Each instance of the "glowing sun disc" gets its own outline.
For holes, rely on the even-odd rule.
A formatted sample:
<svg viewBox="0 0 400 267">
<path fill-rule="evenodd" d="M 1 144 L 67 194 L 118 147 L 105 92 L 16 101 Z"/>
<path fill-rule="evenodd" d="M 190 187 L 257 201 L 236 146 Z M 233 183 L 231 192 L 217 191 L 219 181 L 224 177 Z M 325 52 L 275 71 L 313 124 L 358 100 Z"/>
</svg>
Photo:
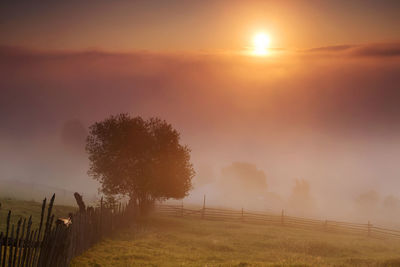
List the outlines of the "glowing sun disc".
<svg viewBox="0 0 400 267">
<path fill-rule="evenodd" d="M 270 39 L 268 35 L 264 33 L 259 33 L 255 35 L 253 41 L 253 53 L 256 55 L 265 55 L 267 54 L 270 42 Z"/>
</svg>

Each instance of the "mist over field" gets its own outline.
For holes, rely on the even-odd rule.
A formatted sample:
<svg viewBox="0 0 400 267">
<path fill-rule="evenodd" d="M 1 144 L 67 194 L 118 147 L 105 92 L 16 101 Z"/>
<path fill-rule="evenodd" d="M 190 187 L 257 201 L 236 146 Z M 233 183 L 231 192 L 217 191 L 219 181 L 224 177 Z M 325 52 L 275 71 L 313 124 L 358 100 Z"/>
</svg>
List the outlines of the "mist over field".
<svg viewBox="0 0 400 267">
<path fill-rule="evenodd" d="M 188 53 L 184 54 L 140 52 L 130 54 L 95 51 L 36 51 L 13 47 L 0 47 L 0 179 L 45 185 L 93 195 L 99 185 L 87 175 L 88 162 L 84 147 L 89 125 L 110 115 L 124 112 L 145 117 L 159 116 L 171 123 L 181 134 L 182 142 L 192 148 L 192 158 L 197 174 L 194 180 L 194 188 L 184 202 L 201 204 L 206 193 L 207 205 L 260 210 L 284 210 L 289 214 L 365 222 L 369 220 L 387 224 L 400 219 L 400 171 L 398 164 L 400 157 L 400 74 L 400 46 L 397 42 L 367 45 L 331 47 L 299 51 L 279 50 L 280 57 L 254 58 L 232 53 Z"/>
</svg>

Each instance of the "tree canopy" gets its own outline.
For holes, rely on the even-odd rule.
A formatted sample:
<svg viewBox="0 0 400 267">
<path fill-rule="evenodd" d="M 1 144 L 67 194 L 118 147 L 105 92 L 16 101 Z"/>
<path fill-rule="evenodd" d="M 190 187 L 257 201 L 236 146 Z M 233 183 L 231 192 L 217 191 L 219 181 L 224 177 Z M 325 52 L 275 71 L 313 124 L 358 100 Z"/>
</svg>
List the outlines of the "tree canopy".
<svg viewBox="0 0 400 267">
<path fill-rule="evenodd" d="M 120 114 L 95 123 L 91 126 L 87 139 L 86 150 L 89 155 L 90 165 L 89 174 L 101 183 L 101 191 L 108 196 L 122 195 L 128 196 L 133 203 L 143 207 L 155 201 L 170 198 L 184 198 L 192 187 L 191 181 L 195 173 L 190 160 L 190 149 L 186 146 L 180 144 L 180 134 L 167 122 L 158 118 L 152 118 L 146 121 L 140 117 L 131 117 L 127 114 Z"/>
</svg>

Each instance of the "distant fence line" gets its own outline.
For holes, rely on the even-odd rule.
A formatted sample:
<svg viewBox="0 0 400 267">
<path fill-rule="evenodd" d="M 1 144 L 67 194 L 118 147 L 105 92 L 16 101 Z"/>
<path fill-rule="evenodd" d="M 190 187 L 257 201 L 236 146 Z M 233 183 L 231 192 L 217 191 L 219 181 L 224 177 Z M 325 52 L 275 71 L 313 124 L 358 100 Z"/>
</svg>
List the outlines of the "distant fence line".
<svg viewBox="0 0 400 267">
<path fill-rule="evenodd" d="M 99 207 L 93 208 L 89 208 L 77 212 L 70 217 L 70 222 L 67 218 L 65 222 L 58 220 L 56 224 L 52 212 L 55 196 L 53 195 L 46 210 L 46 199 L 43 200 L 42 206 L 40 223 L 38 229 L 32 229 L 32 215 L 28 220 L 20 218 L 16 225 L 10 223 L 11 211 L 9 211 L 6 220 L 6 231 L 0 233 L 0 263 L 1 267 L 13 267 L 17 266 L 34 267 L 38 266 L 55 267 L 59 267 L 68 266 L 72 258 L 81 254 L 103 237 L 120 228 L 128 226 L 133 220 L 136 215 L 135 209 L 127 205 L 108 206 L 104 205 L 102 199 Z"/>
<path fill-rule="evenodd" d="M 186 208 L 182 205 L 174 205 L 158 204 L 156 207 L 156 212 L 161 214 L 182 217 L 191 217 L 210 220 L 218 220 L 244 222 L 252 223 L 277 225 L 294 227 L 308 229 L 316 229 L 331 232 L 340 232 L 358 234 L 374 237 L 383 238 L 387 237 L 400 238 L 400 231 L 398 230 L 383 228 L 374 226 L 369 222 L 365 224 L 353 223 L 329 220 L 321 220 L 298 217 L 290 216 L 284 214 L 283 209 L 281 214 L 261 212 L 247 211 L 243 209 L 239 210 L 234 210 L 214 208 L 208 208 L 204 206 L 200 209 L 193 209 Z"/>
</svg>

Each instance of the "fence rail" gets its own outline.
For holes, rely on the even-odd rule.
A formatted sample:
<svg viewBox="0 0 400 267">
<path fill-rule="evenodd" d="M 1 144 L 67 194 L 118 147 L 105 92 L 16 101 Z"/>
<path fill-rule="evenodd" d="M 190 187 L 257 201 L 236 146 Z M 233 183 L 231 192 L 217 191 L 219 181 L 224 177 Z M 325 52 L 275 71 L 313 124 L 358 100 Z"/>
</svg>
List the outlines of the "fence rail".
<svg viewBox="0 0 400 267">
<path fill-rule="evenodd" d="M 281 214 L 267 213 L 242 210 L 237 210 L 214 208 L 189 209 L 184 207 L 183 205 L 170 205 L 158 204 L 155 208 L 157 213 L 171 216 L 184 217 L 186 216 L 191 217 L 212 220 L 237 221 L 243 222 L 263 224 L 268 224 L 300 228 L 309 229 L 316 229 L 331 232 L 339 232 L 364 235 L 379 238 L 400 238 L 400 230 L 389 229 L 380 227 L 374 226 L 368 222 L 367 224 L 345 222 L 329 220 L 321 220 L 298 217 L 284 215 L 283 210 Z"/>
<path fill-rule="evenodd" d="M 84 252 L 95 243 L 115 230 L 127 226 L 133 222 L 137 212 L 134 208 L 127 205 L 118 204 L 120 205 L 107 206 L 101 201 L 100 206 L 95 208 L 86 208 L 77 212 L 64 221 L 56 221 L 52 212 L 55 196 L 54 194 L 47 206 L 46 199 L 43 200 L 39 225 L 37 229 L 32 229 L 32 215 L 28 219 L 20 218 L 16 225 L 10 223 L 11 211 L 9 211 L 6 220 L 6 228 L 5 232 L 0 232 L 0 266 L 3 267 L 61 267 L 68 266 L 72 258 Z"/>
</svg>

